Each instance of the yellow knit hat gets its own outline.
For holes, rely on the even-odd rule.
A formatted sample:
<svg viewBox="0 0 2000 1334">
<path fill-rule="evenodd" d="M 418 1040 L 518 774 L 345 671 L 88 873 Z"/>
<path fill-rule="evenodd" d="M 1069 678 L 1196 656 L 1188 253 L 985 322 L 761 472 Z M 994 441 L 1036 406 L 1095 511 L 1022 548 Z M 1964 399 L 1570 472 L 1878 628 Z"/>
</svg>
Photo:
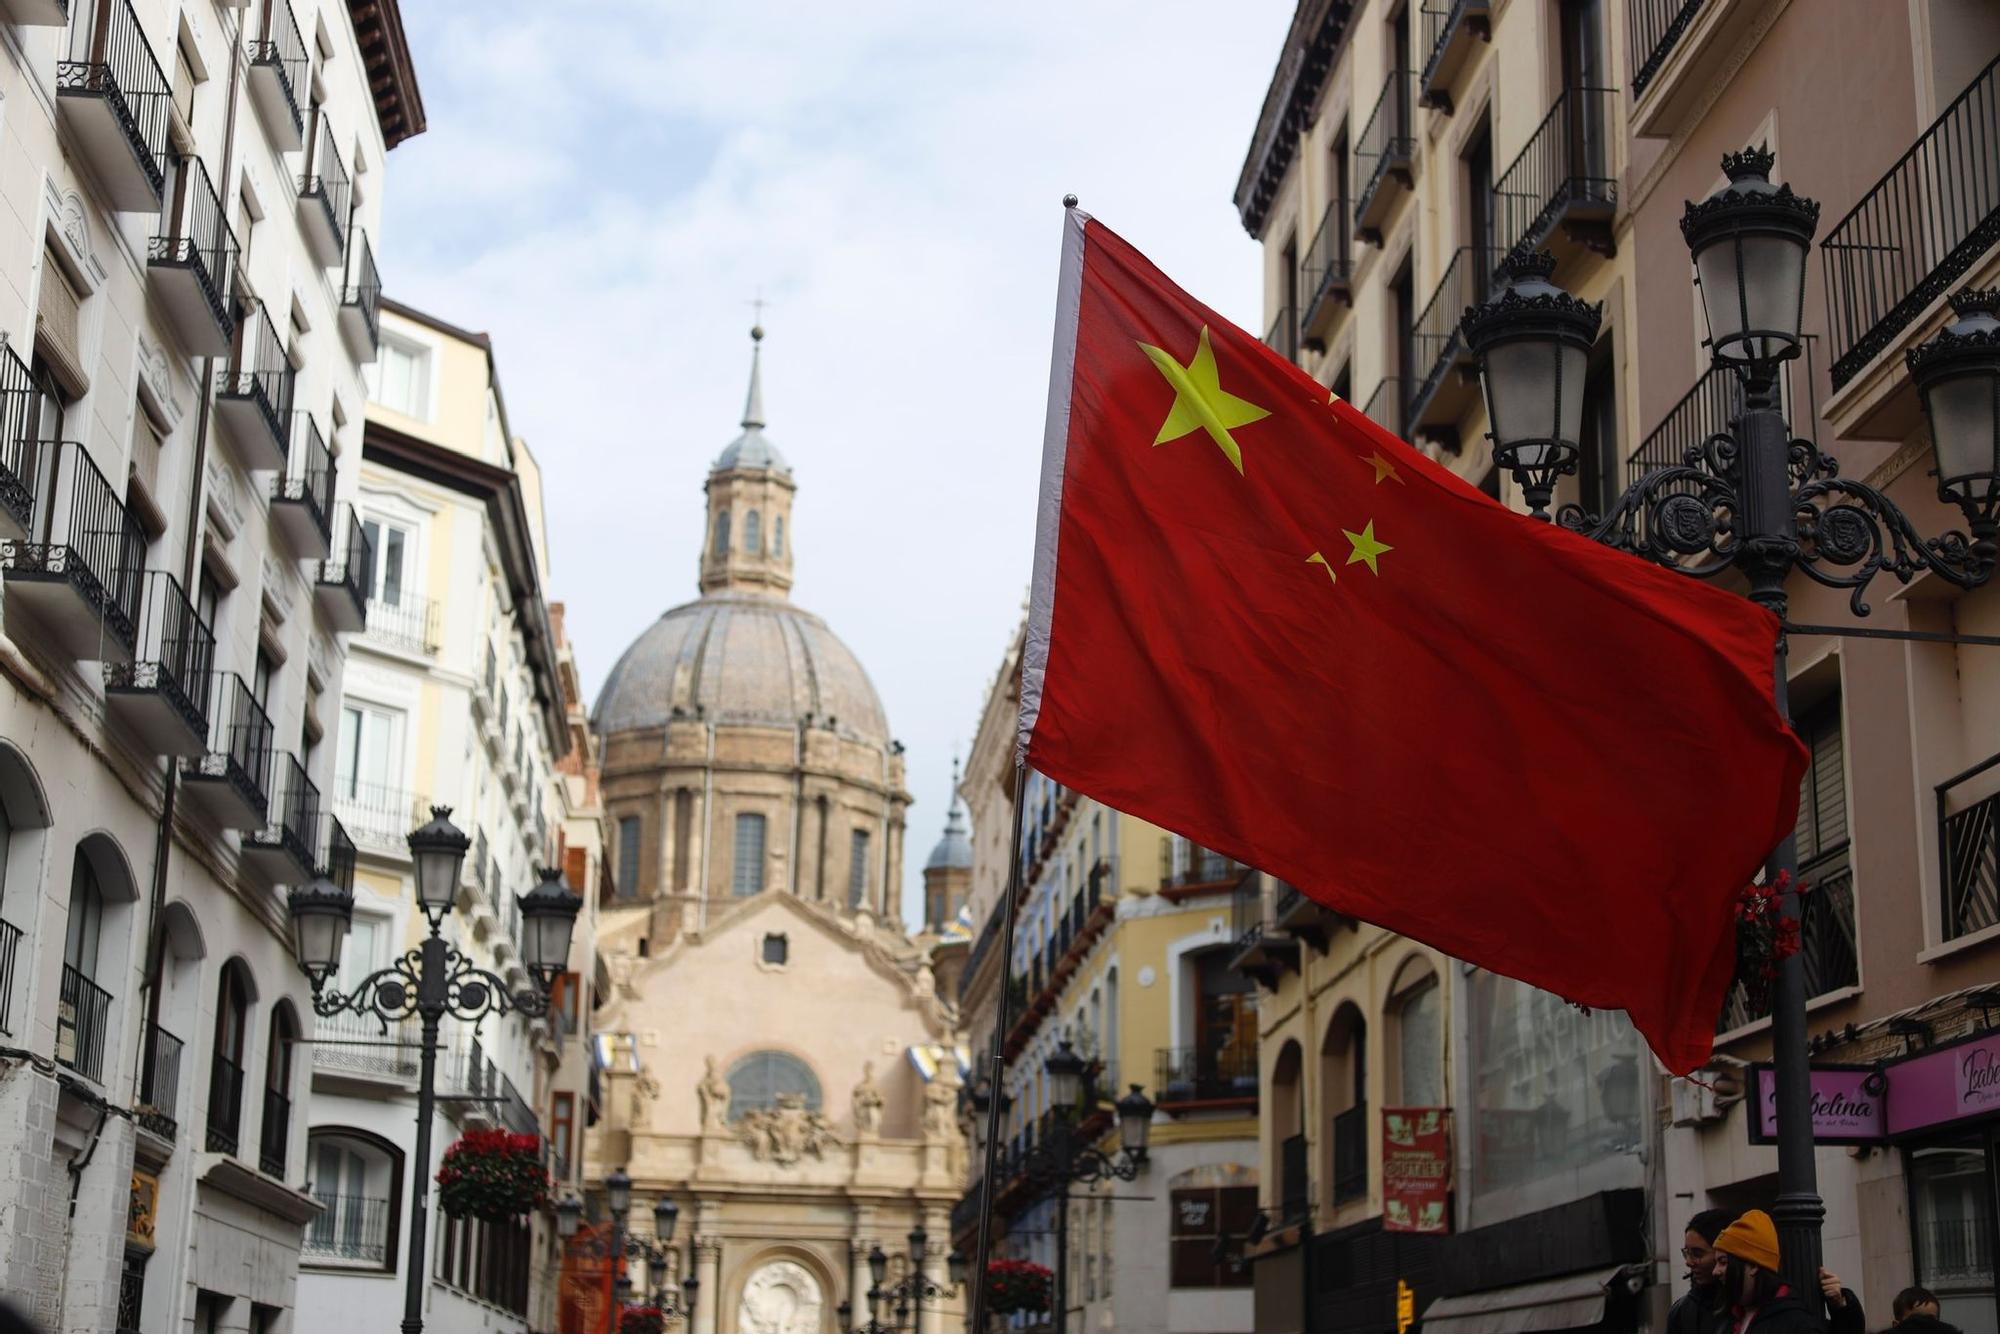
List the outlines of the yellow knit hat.
<svg viewBox="0 0 2000 1334">
<path fill-rule="evenodd" d="M 1720 1233 L 1713 1244 L 1715 1249 L 1752 1263 L 1765 1270 L 1775 1272 L 1779 1267 L 1778 1239 L 1773 1221 L 1765 1211 L 1753 1209 L 1744 1213 Z"/>
</svg>

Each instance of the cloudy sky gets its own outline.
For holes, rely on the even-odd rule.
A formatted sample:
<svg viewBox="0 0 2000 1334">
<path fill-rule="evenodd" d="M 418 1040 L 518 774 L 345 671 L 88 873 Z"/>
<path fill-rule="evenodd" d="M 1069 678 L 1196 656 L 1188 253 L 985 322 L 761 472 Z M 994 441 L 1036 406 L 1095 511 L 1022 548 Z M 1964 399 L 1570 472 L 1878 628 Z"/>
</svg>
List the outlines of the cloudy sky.
<svg viewBox="0 0 2000 1334">
<path fill-rule="evenodd" d="M 908 756 L 912 792 L 905 911 L 914 915 L 921 863 L 942 825 L 953 751 L 963 751 L 1027 590 L 1062 195 L 1069 191 L 1213 307 L 1251 327 L 1259 323 L 1258 249 L 1237 223 L 1230 197 L 1292 7 L 1283 0 L 1022 0 L 1000 5 L 824 0 L 601 0 L 586 8 L 520 0 L 430 0 L 404 6 L 430 128 L 392 153 L 380 261 L 391 295 L 493 337 L 513 426 L 538 452 L 547 480 L 554 596 L 562 600 L 592 696 L 623 647 L 665 609 L 693 598 L 705 471 L 741 418 L 753 295 L 766 296 L 766 416 L 797 477 L 795 600 L 825 617 L 867 665 Z"/>
</svg>

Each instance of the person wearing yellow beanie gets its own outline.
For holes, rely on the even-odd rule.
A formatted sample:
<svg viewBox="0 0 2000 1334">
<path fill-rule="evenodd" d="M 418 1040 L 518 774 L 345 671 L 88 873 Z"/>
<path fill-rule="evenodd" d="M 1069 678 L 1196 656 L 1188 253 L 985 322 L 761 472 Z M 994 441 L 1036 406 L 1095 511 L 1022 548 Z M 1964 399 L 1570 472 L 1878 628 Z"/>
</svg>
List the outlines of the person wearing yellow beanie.
<svg viewBox="0 0 2000 1334">
<path fill-rule="evenodd" d="M 1741 1215 L 1716 1236 L 1715 1249 L 1749 1262 L 1762 1269 L 1776 1272 L 1779 1267 L 1778 1241 L 1774 1222 L 1764 1210 L 1752 1209 Z"/>
<path fill-rule="evenodd" d="M 1722 1280 L 1729 1307 L 1731 1334 L 1827 1334 L 1827 1324 L 1816 1300 L 1810 1308 L 1783 1283 L 1779 1270 L 1780 1248 L 1774 1223 L 1766 1212 L 1752 1209 L 1745 1213 L 1716 1236 L 1715 1249 L 1726 1258 Z"/>
</svg>

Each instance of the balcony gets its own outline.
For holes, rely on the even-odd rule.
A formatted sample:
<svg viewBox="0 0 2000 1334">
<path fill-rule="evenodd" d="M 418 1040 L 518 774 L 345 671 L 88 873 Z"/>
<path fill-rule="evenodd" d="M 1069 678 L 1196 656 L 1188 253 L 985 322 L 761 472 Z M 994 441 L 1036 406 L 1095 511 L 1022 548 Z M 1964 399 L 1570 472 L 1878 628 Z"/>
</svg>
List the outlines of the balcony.
<svg viewBox="0 0 2000 1334">
<path fill-rule="evenodd" d="M 241 461 L 248 470 L 283 470 L 287 465 L 296 373 L 286 353 L 269 307 L 260 304 L 239 323 L 228 368 L 218 372 L 213 409 Z"/>
<path fill-rule="evenodd" d="M 39 444 L 33 438 L 42 414 L 42 394 L 35 384 L 30 370 L 11 346 L 0 339 L 0 542 L 31 536 L 41 469 Z"/>
<path fill-rule="evenodd" d="M 1633 67 L 1630 86 L 1635 99 L 1643 95 L 1706 0 L 1627 0 L 1629 44 Z"/>
<path fill-rule="evenodd" d="M 1810 890 L 1802 897 L 1801 949 L 1807 999 L 1857 985 L 1859 977 L 1850 845 L 1842 843 L 1800 865 L 1799 882 Z M 1758 1004 L 1745 987 L 1740 971 L 1730 985 L 1716 1032 L 1727 1032 L 1767 1017 L 1771 1011 L 1768 988 Z"/>
<path fill-rule="evenodd" d="M 326 830 L 318 872 L 340 888 L 352 891 L 358 862 L 358 850 L 343 821 L 330 813 L 323 815 L 322 822 Z"/>
<path fill-rule="evenodd" d="M 1162 840 L 1161 891 L 1208 892 L 1233 887 L 1246 869 L 1243 864 L 1231 858 L 1187 841 L 1169 837 Z M 1184 854 L 1176 863 L 1175 853 L 1177 844 Z"/>
<path fill-rule="evenodd" d="M 96 0 L 74 16 L 66 56 L 57 66 L 58 115 L 63 128 L 71 134 L 110 206 L 119 211 L 158 212 L 163 198 L 165 156 L 171 100 L 170 89 L 129 0 Z"/>
<path fill-rule="evenodd" d="M 304 120 L 300 105 L 300 95 L 307 87 L 308 51 L 288 0 L 265 0 L 261 25 L 256 36 L 246 42 L 249 88 L 255 105 L 275 148 L 285 154 L 303 147 Z"/>
<path fill-rule="evenodd" d="M 1205 1047 L 1163 1048 L 1156 1053 L 1157 1102 L 1161 1109 L 1174 1113 L 1216 1103 L 1232 1107 L 1255 1107 L 1259 1090 L 1257 1046 L 1238 1044 L 1218 1050 Z"/>
<path fill-rule="evenodd" d="M 269 805 L 273 772 L 274 736 L 269 717 L 243 678 L 232 672 L 216 672 L 208 747 L 199 759 L 182 764 L 183 785 L 189 800 L 222 828 L 248 832 L 263 829 Z"/>
<path fill-rule="evenodd" d="M 73 659 L 128 663 L 138 640 L 146 538 L 90 455 L 78 443 L 42 441 L 32 446 L 40 474 L 33 490 L 44 497 L 34 540 L 0 542 L 0 562 L 10 614 L 16 605 L 31 609 L 51 643 Z"/>
<path fill-rule="evenodd" d="M 22 934 L 20 928 L 0 918 L 0 1033 L 14 1035 L 11 1005 L 13 996 L 19 945 Z"/>
<path fill-rule="evenodd" d="M 346 272 L 342 286 L 342 298 L 338 314 L 340 330 L 350 352 L 356 361 L 366 364 L 376 361 L 379 344 L 381 282 L 367 234 L 356 228 L 355 243 L 349 247 Z"/>
<path fill-rule="evenodd" d="M 1351 212 L 1339 199 L 1328 206 L 1305 254 L 1301 267 L 1301 290 L 1306 300 L 1303 329 L 1307 345 L 1317 352 L 1325 352 L 1327 338 L 1343 313 L 1352 306 Z"/>
<path fill-rule="evenodd" d="M 314 1192 L 323 1209 L 306 1230 L 301 1251 L 302 1263 L 379 1268 L 389 1264 L 390 1203 L 387 1199 Z"/>
<path fill-rule="evenodd" d="M 366 629 L 369 593 L 372 583 L 372 548 L 366 531 L 350 505 L 345 510 L 346 520 L 342 540 L 336 551 L 339 555 L 321 561 L 315 585 L 316 602 L 329 625 L 338 632 L 357 632 Z"/>
<path fill-rule="evenodd" d="M 211 699 L 215 637 L 171 572 L 153 571 L 144 574 L 144 593 L 136 652 L 131 662 L 105 664 L 104 679 L 107 709 L 127 728 L 145 740 L 150 754 L 194 758 L 204 754 L 209 731 L 208 708 Z"/>
<path fill-rule="evenodd" d="M 419 1071 L 419 1036 L 413 1024 L 392 1022 L 386 1029 L 373 1017 L 345 1013 L 329 1017 L 321 1016 L 314 1020 L 313 1064 L 315 1072 L 402 1085 L 417 1078 Z"/>
<path fill-rule="evenodd" d="M 1326 951 L 1329 934 L 1340 925 L 1352 925 L 1352 920 L 1327 907 L 1288 882 L 1276 882 L 1273 896 L 1272 923 L 1278 930 L 1307 943 L 1322 952 Z"/>
<path fill-rule="evenodd" d="M 218 1051 L 212 1059 L 205 1139 L 205 1148 L 211 1152 L 234 1155 L 239 1151 L 241 1124 L 241 1101 L 243 1074 L 241 1066 Z"/>
<path fill-rule="evenodd" d="M 61 1064 L 94 1081 L 102 1081 L 103 1060 L 111 1001 L 110 994 L 67 962 L 62 969 L 56 1027 L 55 1058 Z"/>
<path fill-rule="evenodd" d="M 177 1138 L 178 1100 L 181 1064 L 184 1048 L 180 1039 L 154 1024 L 150 1029 L 146 1061 L 142 1074 L 139 1103 L 135 1109 L 135 1119 L 141 1127 L 170 1142 Z"/>
<path fill-rule="evenodd" d="M 370 641 L 410 653 L 429 656 L 438 652 L 441 606 L 432 600 L 404 590 L 384 588 L 382 596 L 369 598 L 367 608 L 366 638 Z"/>
<path fill-rule="evenodd" d="M 1488 298 L 1493 272 L 1503 256 L 1497 249 L 1466 246 L 1455 251 L 1439 283 L 1416 320 L 1411 339 L 1416 365 L 1423 373 L 1413 391 L 1406 417 L 1412 433 L 1426 436 L 1450 451 L 1458 448 L 1458 421 L 1478 396 L 1476 366 L 1458 328 L 1464 309 Z"/>
<path fill-rule="evenodd" d="M 1521 245 L 1534 250 L 1553 240 L 1559 230 L 1567 239 L 1608 257 L 1614 253 L 1612 229 L 1617 183 L 1611 165 L 1610 129 L 1615 117 L 1616 90 L 1584 87 L 1564 90 L 1516 158 L 1497 180 L 1493 192 L 1493 218 L 1502 251 Z"/>
<path fill-rule="evenodd" d="M 2000 173 L 1990 168 L 2000 157 L 2000 57 L 1995 57 L 1853 209 L 1830 229 L 1821 245 L 1828 302 L 1832 385 L 1837 392 L 1886 351 L 2000 242 Z M 1892 377 L 1905 380 L 1899 356 L 1892 358 Z M 1915 407 L 1906 410 L 1914 425 Z"/>
<path fill-rule="evenodd" d="M 1279 1225 L 1285 1226 L 1304 1221 L 1310 1214 L 1310 1194 L 1307 1138 L 1302 1132 L 1285 1138 L 1280 1144 L 1279 1201 Z"/>
<path fill-rule="evenodd" d="M 1487 0 L 1422 0 L 1421 50 L 1426 53 L 1420 86 L 1424 105 L 1451 114 L 1455 108 L 1453 94 L 1460 75 L 1466 70 L 1478 42 L 1491 41 L 1490 5 Z"/>
<path fill-rule="evenodd" d="M 341 161 L 330 124 L 323 110 L 315 110 L 311 143 L 299 182 L 298 214 L 301 230 L 315 259 L 325 268 L 341 265 L 345 252 L 346 235 L 350 222 L 351 184 L 346 166 Z"/>
<path fill-rule="evenodd" d="M 371 851 L 408 858 L 407 834 L 430 820 L 428 796 L 391 786 L 360 781 L 344 775 L 337 778 L 333 800 L 334 806 L 346 828 L 358 845 Z"/>
<path fill-rule="evenodd" d="M 1364 1101 L 1332 1117 L 1332 1197 L 1335 1206 L 1367 1198 L 1369 1185 L 1368 1126 L 1368 1108 Z"/>
<path fill-rule="evenodd" d="M 242 841 L 242 859 L 274 884 L 295 885 L 308 881 L 319 867 L 316 854 L 321 794 L 295 756 L 280 751 L 274 758 L 275 786 L 263 826 L 247 832 Z"/>
<path fill-rule="evenodd" d="M 319 560 L 330 554 L 334 498 L 337 476 L 336 464 L 314 420 L 306 412 L 294 412 L 290 455 L 284 471 L 273 478 L 271 486 L 271 517 L 295 552 L 302 557 Z"/>
<path fill-rule="evenodd" d="M 1411 380 L 1401 376 L 1384 376 L 1362 410 L 1364 415 L 1400 439 L 1407 439 L 1406 410 L 1409 399 Z"/>
<path fill-rule="evenodd" d="M 1288 361 L 1297 363 L 1300 347 L 1300 327 L 1296 308 L 1286 304 L 1277 311 L 1262 342 Z"/>
<path fill-rule="evenodd" d="M 290 1100 L 281 1090 L 267 1088 L 264 1092 L 259 1147 L 259 1169 L 268 1175 L 282 1180 L 286 1171 L 291 1110 Z"/>
<path fill-rule="evenodd" d="M 1749 45 L 1761 20 L 1772 12 L 1771 0 L 1626 0 L 1631 61 L 1632 134 L 1668 138 L 1690 128 L 1705 112 L 1712 73 Z"/>
<path fill-rule="evenodd" d="M 1245 870 L 1232 896 L 1234 944 L 1229 966 L 1270 990 L 1276 991 L 1279 975 L 1287 968 L 1297 972 L 1300 947 L 1296 939 L 1275 928 L 1269 908 L 1265 876 L 1255 870 Z"/>
<path fill-rule="evenodd" d="M 147 261 L 163 305 L 185 349 L 191 356 L 220 356 L 228 353 L 236 325 L 230 296 L 238 255 L 238 244 L 218 194 L 200 156 L 189 154 L 173 156 L 173 184 L 165 231 L 150 238 Z"/>
<path fill-rule="evenodd" d="M 1381 247 L 1384 231 L 1400 193 L 1412 190 L 1416 142 L 1411 125 L 1411 73 L 1401 69 L 1390 72 L 1360 135 L 1356 138 L 1352 161 L 1355 230 L 1362 241 Z"/>
<path fill-rule="evenodd" d="M 2000 924 L 2000 791 L 1953 807 L 1953 792 L 2000 765 L 2000 755 L 1996 755 L 1935 788 L 1943 894 L 1943 938 L 1948 941 Z"/>
</svg>

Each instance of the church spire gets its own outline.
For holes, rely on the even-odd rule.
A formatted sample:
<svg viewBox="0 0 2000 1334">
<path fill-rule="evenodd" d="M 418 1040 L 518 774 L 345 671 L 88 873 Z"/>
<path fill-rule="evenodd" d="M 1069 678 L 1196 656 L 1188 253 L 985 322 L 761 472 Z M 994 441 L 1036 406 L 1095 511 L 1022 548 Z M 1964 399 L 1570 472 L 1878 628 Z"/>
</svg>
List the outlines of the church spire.
<svg viewBox="0 0 2000 1334">
<path fill-rule="evenodd" d="M 753 358 L 745 410 L 741 425 L 746 430 L 756 429 L 760 430 L 766 425 L 761 390 L 761 342 L 764 336 L 764 330 L 760 323 L 752 327 L 750 334 L 753 341 Z"/>
<path fill-rule="evenodd" d="M 789 465 L 765 432 L 761 374 L 761 344 L 765 332 L 760 322 L 751 328 L 752 364 L 740 435 L 715 459 L 706 485 L 708 514 L 707 535 L 700 563 L 699 585 L 703 594 L 732 593 L 782 597 L 792 584 L 792 551 L 789 520 L 795 485 Z"/>
</svg>

